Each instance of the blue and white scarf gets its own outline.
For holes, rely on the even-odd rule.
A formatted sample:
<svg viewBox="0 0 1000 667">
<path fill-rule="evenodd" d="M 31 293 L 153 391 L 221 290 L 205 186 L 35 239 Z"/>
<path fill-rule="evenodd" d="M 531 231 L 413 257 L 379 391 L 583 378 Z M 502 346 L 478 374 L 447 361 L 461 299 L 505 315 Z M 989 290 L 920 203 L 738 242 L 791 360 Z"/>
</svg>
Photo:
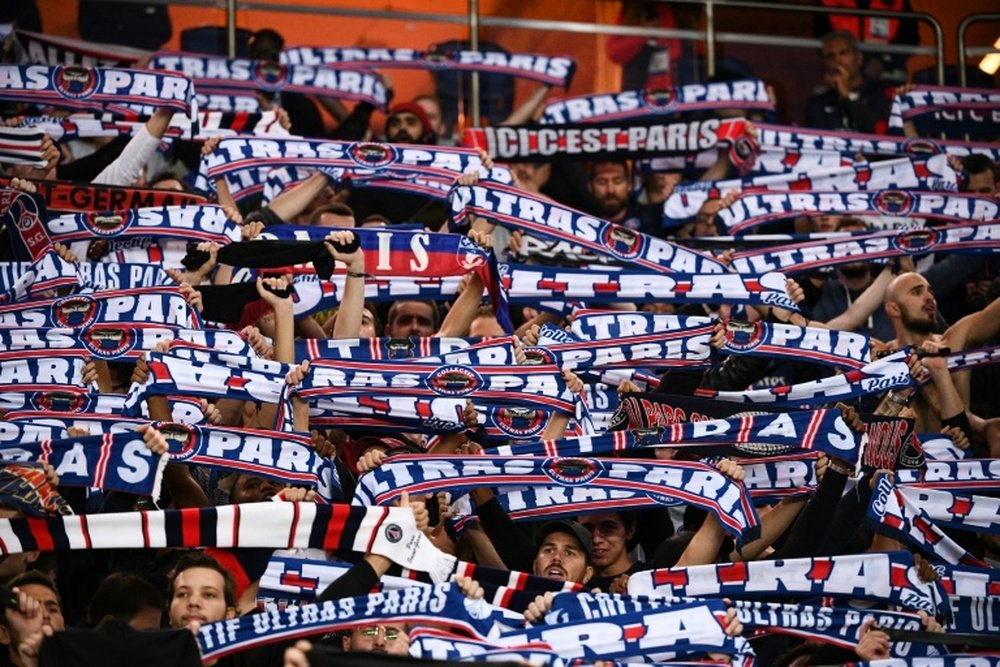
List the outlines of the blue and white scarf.
<svg viewBox="0 0 1000 667">
<path fill-rule="evenodd" d="M 122 112 L 115 106 L 125 103 L 149 104 L 151 98 L 157 107 L 167 108 L 190 115 L 193 108 L 193 85 L 190 79 L 181 75 L 150 72 L 146 70 L 55 65 L 0 65 L 0 94 L 5 100 L 100 112 Z"/>
<path fill-rule="evenodd" d="M 28 62 L 33 63 L 53 65 L 81 65 L 87 67 L 131 67 L 147 56 L 148 52 L 117 45 L 103 44 L 97 45 L 93 42 L 17 29 L 15 33 L 15 39 L 22 48 Z"/>
<path fill-rule="evenodd" d="M 16 434 L 19 430 L 23 442 L 40 442 L 44 440 L 56 440 L 68 437 L 67 432 L 69 428 L 80 428 L 86 431 L 88 435 L 113 435 L 123 433 L 134 432 L 139 426 L 148 422 L 143 419 L 132 419 L 112 414 L 90 413 L 73 413 L 53 412 L 41 410 L 33 411 L 11 411 L 4 416 L 10 421 L 4 423 L 4 427 L 10 429 L 10 437 L 4 439 L 5 443 L 17 444 Z"/>
<path fill-rule="evenodd" d="M 897 471 L 896 484 L 901 485 L 911 485 L 934 489 L 953 489 L 965 492 L 978 491 L 991 492 L 1000 489 L 1000 459 L 967 459 L 960 461 L 928 461 L 924 470 L 904 469 Z"/>
<path fill-rule="evenodd" d="M 358 361 L 407 360 L 433 357 L 452 362 L 472 365 L 511 364 L 514 360 L 510 353 L 511 337 L 486 338 L 430 337 L 410 337 L 398 338 L 383 337 L 369 338 L 299 339 L 295 341 L 296 359 L 344 359 Z"/>
<path fill-rule="evenodd" d="M 190 307 L 176 286 L 155 288 L 110 290 L 50 299 L 36 300 L 14 304 L 0 305 L 0 328 L 46 327 L 67 328 L 84 328 L 93 324 L 116 323 L 146 324 L 187 328 L 202 328 L 200 315 Z"/>
<path fill-rule="evenodd" d="M 789 324 L 758 321 L 746 322 L 727 320 L 724 325 L 724 342 L 723 352 L 780 358 L 791 358 L 797 361 L 813 361 L 846 369 L 860 369 L 871 363 L 869 337 L 854 333 L 816 327 L 801 327 Z"/>
<path fill-rule="evenodd" d="M 856 216 L 916 216 L 933 218 L 955 223 L 962 223 L 970 220 L 987 221 L 1000 218 L 1000 204 L 993 198 L 969 194 L 913 192 L 898 190 L 873 192 L 814 192 L 764 193 L 742 192 L 730 206 L 720 209 L 716 217 L 716 224 L 720 234 L 738 235 L 763 224 L 803 216 L 838 214 Z"/>
<path fill-rule="evenodd" d="M 931 155 L 946 153 L 960 157 L 972 154 L 985 154 L 994 162 L 1000 161 L 1000 149 L 995 144 L 936 139 L 925 137 L 904 137 L 846 132 L 839 130 L 824 130 L 759 123 L 754 123 L 759 143 L 765 150 L 769 147 L 795 152 L 803 150 L 830 152 L 846 154 L 852 158 L 859 153 L 872 156 Z"/>
<path fill-rule="evenodd" d="M 997 363 L 1000 363 L 1000 346 L 987 347 L 967 350 L 949 355 L 948 360 L 948 368 L 952 371 Z"/>
<path fill-rule="evenodd" d="M 416 627 L 409 632 L 409 656 L 429 661 L 464 661 L 499 662 L 514 664 L 526 664 L 548 667 L 566 667 L 567 663 L 560 655 L 542 645 L 535 645 L 503 647 L 490 641 L 469 638 L 461 634 L 423 627 Z"/>
<path fill-rule="evenodd" d="M 42 460 L 52 465 L 59 477 L 60 485 L 102 489 L 106 491 L 117 491 L 142 496 L 159 497 L 160 483 L 167 456 L 153 454 L 146 445 L 141 435 L 133 431 L 128 433 L 108 434 L 40 441 L 35 443 L 21 442 L 17 446 L 0 448 L 0 465 L 11 462 Z"/>
<path fill-rule="evenodd" d="M 45 132 L 37 128 L 27 127 L 1 127 L 0 132 L 0 163 L 8 165 L 22 164 L 40 168 L 45 167 L 49 162 L 43 158 L 41 147 Z"/>
<path fill-rule="evenodd" d="M 912 504 L 911 500 L 898 492 L 888 475 L 883 473 L 879 476 L 866 513 L 866 518 L 876 531 L 905 542 L 909 542 L 925 553 L 932 557 L 954 565 L 962 564 L 977 567 L 987 567 L 985 563 L 968 552 L 933 523 L 922 508 Z"/>
<path fill-rule="evenodd" d="M 66 288 L 79 288 L 83 284 L 76 265 L 65 260 L 53 251 L 49 251 L 33 262 L 0 262 L 0 304 L 21 301 L 34 297 L 43 296 L 45 292 Z"/>
<path fill-rule="evenodd" d="M 380 109 L 385 109 L 391 94 L 380 77 L 374 73 L 350 70 L 338 70 L 301 65 L 284 65 L 262 60 L 235 59 L 187 54 L 160 54 L 150 59 L 148 65 L 151 69 L 179 72 L 192 79 L 201 94 L 246 95 L 254 96 L 258 91 L 273 93 L 282 92 L 329 96 L 370 104 Z"/>
<path fill-rule="evenodd" d="M 559 124 L 589 122 L 615 122 L 623 120 L 634 120 L 646 122 L 660 122 L 659 116 L 709 110 L 737 108 L 774 111 L 774 106 L 767 92 L 766 84 L 758 78 L 725 82 L 712 82 L 705 84 L 691 84 L 665 90 L 637 90 L 556 98 L 546 104 L 539 122 L 543 124 Z"/>
<path fill-rule="evenodd" d="M 618 271 L 611 269 L 579 269 L 512 264 L 500 266 L 500 273 L 512 303 L 532 304 L 542 299 L 584 300 L 595 303 L 646 302 L 699 303 L 738 303 L 748 305 L 771 305 L 794 311 L 799 309 L 787 294 L 785 275 L 778 273 L 769 273 L 758 275 L 672 273 L 668 275 L 646 271 Z"/>
<path fill-rule="evenodd" d="M 541 237 L 569 241 L 621 262 L 627 262 L 642 269 L 664 273 L 727 273 L 726 267 L 712 256 L 683 248 L 678 245 L 588 215 L 526 191 L 490 181 L 480 181 L 480 185 L 455 187 L 451 199 L 453 225 L 461 228 L 467 227 L 469 214 L 509 227 L 529 232 Z"/>
<path fill-rule="evenodd" d="M 592 493 L 632 491 L 655 501 L 659 498 L 685 501 L 713 512 L 724 528 L 738 540 L 753 539 L 759 527 L 759 521 L 743 486 L 729 479 L 713 467 L 701 463 L 672 461 L 668 463 L 645 460 L 606 460 L 587 458 L 477 456 L 471 457 L 442 457 L 403 455 L 389 460 L 360 478 L 353 503 L 357 505 L 385 504 L 394 501 L 404 490 L 415 494 L 486 486 L 503 488 L 536 486 L 561 487 L 561 498 L 549 496 L 550 510 L 544 514 L 573 515 L 584 511 L 579 504 Z"/>
<path fill-rule="evenodd" d="M 714 319 L 704 316 L 683 316 L 668 314 L 657 314 L 646 312 L 630 312 L 584 309 L 575 312 L 569 329 L 573 335 L 586 340 L 604 340 L 693 328 L 712 324 Z"/>
<path fill-rule="evenodd" d="M 823 596 L 839 599 L 862 599 L 899 605 L 908 609 L 925 611 L 932 615 L 948 611 L 940 606 L 945 603 L 946 594 L 938 582 L 926 583 L 921 580 L 912 553 L 899 551 L 892 552 L 823 557 L 741 562 L 652 570 L 631 574 L 628 584 L 628 594 L 661 597 L 729 597 L 747 599 L 782 599 L 790 597 Z"/>
<path fill-rule="evenodd" d="M 704 202 L 710 198 L 720 198 L 732 189 L 740 192 L 750 189 L 761 191 L 829 191 L 848 192 L 889 190 L 958 191 L 958 174 L 949 166 L 946 155 L 934 155 L 929 157 L 893 159 L 801 174 L 767 175 L 741 179 L 687 183 L 678 185 L 664 203 L 664 223 L 677 225 L 687 221 L 695 215 Z"/>
<path fill-rule="evenodd" d="M 159 208 L 144 208 L 98 213 L 78 213 L 51 218 L 45 223 L 52 240 L 65 243 L 80 240 L 91 240 L 105 238 L 147 237 L 188 241 L 211 241 L 224 244 L 241 240 L 241 230 L 239 225 L 229 219 L 220 206 L 172 206 Z"/>
<path fill-rule="evenodd" d="M 975 223 L 911 230 L 878 232 L 856 236 L 844 240 L 809 242 L 769 249 L 740 251 L 733 254 L 732 267 L 740 273 L 761 273 L 767 271 L 781 271 L 792 274 L 815 269 L 860 261 L 870 261 L 902 256 L 922 255 L 933 252 L 968 254 L 992 254 L 1000 251 L 1000 223 Z"/>
<path fill-rule="evenodd" d="M 65 385 L 83 387 L 83 369 L 88 356 L 85 352 L 70 350 L 25 350 L 17 352 L 0 352 L 0 391 L 12 391 L 16 392 L 53 390 Z"/>
<path fill-rule="evenodd" d="M 111 290 L 116 291 L 175 286 L 176 282 L 169 276 L 161 265 L 111 262 L 95 262 L 81 261 L 76 266 L 81 284 L 80 293 L 87 293 Z"/>
<path fill-rule="evenodd" d="M 959 128 L 964 129 L 979 127 L 989 130 L 1000 118 L 1000 94 L 996 90 L 961 87 L 931 86 L 915 86 L 902 95 L 897 93 L 893 98 L 888 127 L 901 132 L 906 121 L 914 121 L 922 131 L 927 131 Z"/>
<path fill-rule="evenodd" d="M 444 50 L 423 51 L 401 48 L 392 49 L 357 47 L 295 47 L 283 50 L 280 56 L 281 62 L 290 65 L 318 65 L 335 68 L 384 69 L 425 69 L 431 71 L 474 71 L 507 75 L 537 81 L 546 85 L 568 88 L 576 68 L 576 62 L 570 57 L 496 51 Z"/>
<path fill-rule="evenodd" d="M 1000 499 L 988 496 L 976 495 L 960 495 L 951 491 L 923 488 L 916 486 L 901 486 L 896 489 L 910 506 L 921 508 L 930 520 L 938 525 L 954 529 L 993 534 L 1000 534 Z"/>
<path fill-rule="evenodd" d="M 724 391 L 700 388 L 695 390 L 696 396 L 746 403 L 764 403 L 790 405 L 815 405 L 913 385 L 914 381 L 905 362 L 907 352 L 903 350 L 846 373 L 803 383 L 756 390 L 734 391 Z"/>
</svg>

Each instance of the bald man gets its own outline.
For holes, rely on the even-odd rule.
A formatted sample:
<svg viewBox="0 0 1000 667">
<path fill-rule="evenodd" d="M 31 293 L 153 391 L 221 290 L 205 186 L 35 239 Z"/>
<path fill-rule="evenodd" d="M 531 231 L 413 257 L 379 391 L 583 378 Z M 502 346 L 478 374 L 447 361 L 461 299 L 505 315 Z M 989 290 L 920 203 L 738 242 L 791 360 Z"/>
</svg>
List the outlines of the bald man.
<svg viewBox="0 0 1000 667">
<path fill-rule="evenodd" d="M 884 307 L 896 334 L 896 339 L 889 344 L 891 348 L 898 348 L 906 345 L 938 347 L 947 347 L 954 353 L 978 346 L 995 337 L 1000 331 L 1000 299 L 995 300 L 979 312 L 966 316 L 940 334 L 937 304 L 932 288 L 926 279 L 918 273 L 906 272 L 894 278 L 887 288 L 884 299 Z M 941 428 L 939 391 L 933 382 L 922 387 L 913 406 L 917 413 L 917 430 L 936 432 Z M 951 374 L 953 381 L 965 406 L 969 405 L 969 370 Z"/>
</svg>

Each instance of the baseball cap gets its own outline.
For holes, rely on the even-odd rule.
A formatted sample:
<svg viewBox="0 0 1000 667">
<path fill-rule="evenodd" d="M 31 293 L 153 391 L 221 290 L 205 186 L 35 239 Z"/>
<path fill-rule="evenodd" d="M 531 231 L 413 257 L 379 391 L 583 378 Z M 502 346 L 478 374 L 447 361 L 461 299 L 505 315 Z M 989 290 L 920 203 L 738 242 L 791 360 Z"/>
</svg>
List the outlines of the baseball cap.
<svg viewBox="0 0 1000 667">
<path fill-rule="evenodd" d="M 576 521 L 567 519 L 550 521 L 542 527 L 537 536 L 537 547 L 540 548 L 547 536 L 552 533 L 557 532 L 561 532 L 569 534 L 575 537 L 580 544 L 587 557 L 588 563 L 592 561 L 592 538 L 590 533 L 583 525 Z"/>
<path fill-rule="evenodd" d="M 424 108 L 415 102 L 401 102 L 391 107 L 388 116 L 389 117 L 402 113 L 410 113 L 417 117 L 420 122 L 423 132 L 422 140 L 426 141 L 434 136 L 434 129 L 428 116 Z"/>
</svg>

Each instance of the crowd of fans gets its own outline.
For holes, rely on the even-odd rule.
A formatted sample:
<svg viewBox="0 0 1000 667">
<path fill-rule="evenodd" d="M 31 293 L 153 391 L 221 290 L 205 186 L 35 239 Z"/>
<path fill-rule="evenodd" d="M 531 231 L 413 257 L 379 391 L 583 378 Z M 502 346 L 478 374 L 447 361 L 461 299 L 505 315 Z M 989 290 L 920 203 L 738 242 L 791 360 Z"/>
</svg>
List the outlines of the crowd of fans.
<svg viewBox="0 0 1000 667">
<path fill-rule="evenodd" d="M 947 355 L 995 345 L 1000 329 L 1000 266 L 994 256 L 937 254 L 887 261 L 871 258 L 789 276 L 788 292 L 803 314 L 776 307 L 742 307 L 711 299 L 706 303 L 620 303 L 612 311 L 711 317 L 716 324 L 711 370 L 671 370 L 644 387 L 642 377 L 602 379 L 622 399 L 646 389 L 666 396 L 786 386 L 841 372 L 813 362 L 718 354 L 729 319 L 854 331 L 870 338 L 872 358 L 906 348 L 914 385 L 836 405 L 857 435 L 872 416 L 909 418 L 914 432 L 942 434 L 952 445 L 925 458 L 1000 459 L 1000 411 L 994 366 L 952 372 Z M 646 570 L 918 549 L 911 542 L 874 532 L 864 516 L 881 475 L 906 466 L 897 461 L 866 471 L 855 458 L 813 455 L 812 491 L 760 505 L 760 536 L 737 545 L 716 514 L 686 504 L 619 509 L 612 504 L 550 521 L 513 521 L 492 485 L 404 498 L 423 536 L 415 548 L 442 551 L 479 566 L 530 574 L 557 582 L 557 587 L 516 608 L 526 624 L 544 624 L 555 599 L 583 593 L 626 595 L 630 576 Z M 304 316 L 294 315 L 302 269 L 237 279 L 247 270 L 225 264 L 217 242 L 145 244 L 136 250 L 99 237 L 52 247 L 62 260 L 73 264 L 133 262 L 131 250 L 161 267 L 210 329 L 219 307 L 210 289 L 246 279 L 257 288 L 228 327 L 245 339 L 254 356 L 288 365 L 286 384 L 293 389 L 312 371 L 297 342 L 328 339 L 408 339 L 420 351 L 419 339 L 502 338 L 508 334 L 475 271 L 464 277 L 452 300 L 366 301 L 366 289 L 381 279 L 355 229 L 403 229 L 448 234 L 448 209 L 439 200 L 336 182 L 326 172 L 295 170 L 296 182 L 268 201 L 233 198 L 224 178 L 214 183 L 216 199 L 247 244 L 285 223 L 330 229 L 322 245 L 343 281 L 337 307 Z M 198 662 L 190 639 L 210 624 L 258 613 L 279 603 L 261 591 L 260 579 L 274 549 L 62 549 L 49 547 L 0 557 L 0 583 L 9 591 L 0 620 L 0 664 L 96 664 L 105 656 L 157 664 Z M 639 162 L 611 159 L 585 163 L 558 159 L 499 165 L 481 151 L 482 168 L 455 175 L 457 186 L 473 186 L 493 168 L 509 166 L 515 187 L 637 232 L 702 248 L 718 234 L 715 215 L 735 201 L 727 192 L 709 198 L 692 218 L 678 226 L 664 224 L 664 203 L 679 184 L 736 177 L 726 147 L 709 167 L 640 174 Z M 150 511 L 274 502 L 318 503 L 317 491 L 264 474 L 168 461 L 158 497 L 62 486 L 50 465 L 18 504 L 9 501 L 31 468 L 10 460 L 4 468 L 3 519 L 45 516 L 48 494 L 61 495 L 71 514 Z M 44 167 L 5 164 L 8 192 L 43 193 L 39 181 L 52 180 L 194 193 L 198 159 L 215 151 L 221 139 L 164 144 L 173 111 L 159 109 L 132 138 L 43 140 Z M 351 503 L 362 476 L 402 455 L 469 457 L 488 453 L 501 442 L 482 437 L 488 406 L 467 402 L 462 432 L 342 421 L 335 428 L 310 422 L 308 401 L 292 397 L 293 431 L 308 434 L 315 453 L 329 462 L 336 480 L 334 502 Z M 275 110 L 288 133 L 315 138 L 430 146 L 452 145 L 456 135 L 433 95 L 391 104 L 381 138 L 369 129 L 374 107 L 297 94 L 261 95 L 261 109 Z M 838 132 L 885 133 L 893 91 L 887 82 L 867 76 L 856 37 L 841 29 L 823 38 L 826 85 L 808 99 L 808 126 Z M 218 658 L 218 665 L 367 664 L 355 652 L 407 655 L 418 623 L 380 621 L 302 640 L 286 639 Z M 845 647 L 783 634 L 752 634 L 729 599 L 719 624 L 728 637 L 745 637 L 764 665 L 835 664 L 898 658 L 900 641 L 872 620 Z M 315 603 L 368 595 L 403 563 L 374 552 L 335 555 L 314 549 L 277 552 L 287 557 L 347 562 L 351 567 L 328 586 L 313 589 Z M 147 358 L 174 350 L 169 340 L 149 349 L 136 361 L 88 359 L 75 380 L 95 396 L 133 393 L 158 371 Z M 193 396 L 199 422 L 223 428 L 282 430 L 279 404 Z M 636 86 L 670 86 L 670 63 L 680 55 L 676 42 L 629 44 L 623 37 L 610 51 Z M 573 320 L 572 308 L 539 303 L 511 309 L 514 359 L 525 361 L 523 346 L 545 345 L 545 325 L 566 329 Z M 981 154 L 951 159 L 962 192 L 997 198 L 1000 167 Z M 870 232 L 871 220 L 842 213 L 775 222 L 760 233 Z M 522 260 L 529 236 L 477 219 L 466 233 L 484 252 Z M 1000 522 L 978 530 L 947 531 L 970 555 L 994 568 L 1000 561 Z M 535 437 L 550 441 L 588 433 L 580 415 L 543 411 L 548 421 Z M 700 460 L 693 449 L 663 447 L 606 454 L 651 462 Z M 276 61 L 285 45 L 277 32 L 262 29 L 251 38 L 249 54 L 263 61 Z M 561 378 L 572 395 L 587 396 L 596 377 L 588 368 L 566 369 Z M 712 465 L 725 479 L 742 486 L 750 458 L 715 458 Z M 531 125 L 551 91 L 544 85 L 508 122 Z M 175 421 L 166 399 L 144 394 L 146 420 Z M 148 427 L 141 436 L 152 453 L 174 452 L 170 434 Z M 454 580 L 471 604 L 483 604 L 484 588 L 473 573 Z M 3 101 L 8 126 L 40 113 L 24 103 Z M 648 25 L 676 27 L 667 5 L 641 18 Z M 943 634 L 943 618 L 920 612 L 920 629 Z M 107 645 L 73 634 L 78 646 L 58 637 L 95 627 Z M 711 243 L 725 263 L 740 241 Z M 98 431 L 71 427 L 53 440 L 98 435 Z M 196 249 L 206 260 L 182 265 L 171 261 Z M 748 659 L 705 650 L 694 657 L 713 660 Z M 16 231 L 8 224 L 4 259 L 10 261 Z M 193 634 L 136 635 L 166 629 L 193 629 Z M 925 566 L 920 573 L 931 582 L 937 574 Z M 631 62 L 642 51 L 643 73 Z M 586 654 L 597 665 L 605 656 Z"/>
</svg>

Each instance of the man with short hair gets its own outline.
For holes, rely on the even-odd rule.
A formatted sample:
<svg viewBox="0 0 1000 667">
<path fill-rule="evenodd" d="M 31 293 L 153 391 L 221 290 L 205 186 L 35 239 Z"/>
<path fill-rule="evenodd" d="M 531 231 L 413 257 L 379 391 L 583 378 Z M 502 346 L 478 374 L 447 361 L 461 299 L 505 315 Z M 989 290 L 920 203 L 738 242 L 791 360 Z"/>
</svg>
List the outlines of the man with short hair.
<svg viewBox="0 0 1000 667">
<path fill-rule="evenodd" d="M 608 592 L 612 583 L 618 576 L 629 574 L 642 567 L 643 563 L 632 563 L 629 557 L 629 542 L 634 538 L 636 530 L 636 516 L 632 513 L 618 511 L 580 516 L 580 523 L 591 533 L 594 575 L 588 583 L 588 588 L 597 588 Z"/>
<path fill-rule="evenodd" d="M 388 313 L 385 329 L 385 335 L 394 338 L 400 338 L 412 336 L 429 337 L 433 335 L 438 328 L 437 315 L 437 307 L 433 302 L 412 300 L 394 302 Z"/>
<path fill-rule="evenodd" d="M 960 188 L 960 191 L 975 194 L 983 194 L 995 196 L 999 193 L 997 185 L 1000 180 L 1000 168 L 988 156 L 980 154 L 971 154 L 961 158 L 961 164 L 967 174 L 967 178 Z"/>
<path fill-rule="evenodd" d="M 586 584 L 594 574 L 591 535 L 580 523 L 570 520 L 557 520 L 545 524 L 538 535 L 538 548 L 533 565 L 533 574 L 560 581 Z"/>
<path fill-rule="evenodd" d="M 885 84 L 878 81 L 866 79 L 862 72 L 862 55 L 855 37 L 848 31 L 833 31 L 824 37 L 822 43 L 822 54 L 824 63 L 826 86 L 819 89 L 808 99 L 806 111 L 806 126 L 834 130 L 848 130 L 871 133 L 876 132 L 885 115 L 887 101 Z"/>
<path fill-rule="evenodd" d="M 65 621 L 63 616 L 61 599 L 51 578 L 41 572 L 31 571 L 14 578 L 10 583 L 15 595 L 19 593 L 32 599 L 30 606 L 22 605 L 15 608 L 5 607 L 0 618 L 0 644 L 5 645 L 6 650 L 1 654 L 0 663 L 19 666 L 24 665 L 18 650 L 21 643 L 30 636 L 41 631 L 44 626 L 49 626 L 54 630 L 65 630 Z M 38 609 L 33 605 L 37 602 Z"/>
</svg>

